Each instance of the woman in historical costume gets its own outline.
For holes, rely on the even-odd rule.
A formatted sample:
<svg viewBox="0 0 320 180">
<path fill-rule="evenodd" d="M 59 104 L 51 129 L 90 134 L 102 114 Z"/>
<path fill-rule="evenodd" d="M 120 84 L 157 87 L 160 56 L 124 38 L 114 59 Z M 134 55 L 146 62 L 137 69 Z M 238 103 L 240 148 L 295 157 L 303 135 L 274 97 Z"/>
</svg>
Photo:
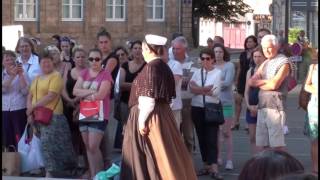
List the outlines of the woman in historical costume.
<svg viewBox="0 0 320 180">
<path fill-rule="evenodd" d="M 163 54 L 165 44 L 167 39 L 163 37 L 149 34 L 145 36 L 145 41 L 142 45 L 143 54 L 144 58 L 147 63 L 143 69 L 133 82 L 129 100 L 129 104 L 130 112 L 125 131 L 123 146 L 123 156 L 120 179 L 141 180 L 156 180 L 160 179 L 171 180 L 193 180 L 197 179 L 195 173 L 192 160 L 187 150 L 177 129 L 172 111 L 170 108 L 171 99 L 175 97 L 175 84 L 173 75 L 167 64 L 160 58 Z"/>
</svg>

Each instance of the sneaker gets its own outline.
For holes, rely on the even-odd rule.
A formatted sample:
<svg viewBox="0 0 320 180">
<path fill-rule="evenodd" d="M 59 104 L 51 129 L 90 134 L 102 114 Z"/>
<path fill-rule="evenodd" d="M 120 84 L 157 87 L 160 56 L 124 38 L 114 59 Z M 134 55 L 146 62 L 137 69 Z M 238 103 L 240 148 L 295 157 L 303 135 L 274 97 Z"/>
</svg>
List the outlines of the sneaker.
<svg viewBox="0 0 320 180">
<path fill-rule="evenodd" d="M 288 126 L 285 125 L 283 129 L 284 135 L 290 134 L 289 133 L 289 131 Z"/>
<path fill-rule="evenodd" d="M 233 162 L 230 160 L 229 159 L 226 163 L 225 169 L 228 170 L 233 170 Z"/>
</svg>

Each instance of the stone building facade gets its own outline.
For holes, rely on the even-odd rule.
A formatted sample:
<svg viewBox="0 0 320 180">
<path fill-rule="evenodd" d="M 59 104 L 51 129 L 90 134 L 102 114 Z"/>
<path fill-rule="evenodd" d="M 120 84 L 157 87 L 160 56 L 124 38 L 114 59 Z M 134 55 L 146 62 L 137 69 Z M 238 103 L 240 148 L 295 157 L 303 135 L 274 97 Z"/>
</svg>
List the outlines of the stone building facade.
<svg viewBox="0 0 320 180">
<path fill-rule="evenodd" d="M 281 30 L 285 30 L 285 21 L 286 23 L 285 14 L 285 10 L 288 8 L 289 12 L 289 18 L 287 19 L 289 28 L 298 28 L 303 29 L 306 33 L 306 35 L 312 44 L 313 47 L 318 47 L 318 10 L 318 0 L 289 0 L 289 6 L 290 7 L 286 7 L 286 0 L 273 0 L 270 9 L 272 13 L 273 17 L 272 27 L 273 33 Z"/>
<path fill-rule="evenodd" d="M 119 45 L 123 45 L 127 40 L 138 39 L 142 40 L 145 34 L 152 33 L 165 36 L 171 39 L 172 33 L 181 31 L 188 39 L 191 43 L 191 10 L 192 0 L 18 0 L 6 0 L 2 2 L 2 25 L 23 25 L 25 36 L 30 36 L 40 38 L 42 42 L 51 42 L 51 35 L 58 34 L 71 37 L 86 48 L 92 48 L 96 42 L 96 34 L 100 27 L 105 27 L 111 34 L 113 41 L 113 46 Z M 79 17 L 81 18 L 74 18 L 71 16 Z"/>
</svg>

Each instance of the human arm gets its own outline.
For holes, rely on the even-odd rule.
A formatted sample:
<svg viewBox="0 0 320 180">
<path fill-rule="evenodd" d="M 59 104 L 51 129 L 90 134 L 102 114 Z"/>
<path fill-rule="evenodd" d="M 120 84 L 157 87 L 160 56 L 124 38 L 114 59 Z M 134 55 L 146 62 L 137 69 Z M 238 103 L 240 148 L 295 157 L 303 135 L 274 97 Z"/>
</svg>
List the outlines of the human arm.
<svg viewBox="0 0 320 180">
<path fill-rule="evenodd" d="M 10 88 L 12 85 L 12 83 L 15 78 L 17 74 L 17 68 L 15 66 L 11 66 L 5 69 L 8 72 L 5 75 L 5 76 L 9 77 L 7 78 L 1 78 L 3 79 L 2 84 L 2 92 L 4 93 L 8 92 Z M 2 75 L 4 77 L 4 74 L 3 72 Z"/>
<path fill-rule="evenodd" d="M 225 78 L 221 81 L 221 89 L 224 89 L 228 87 L 232 86 L 234 79 L 235 73 L 235 69 L 233 64 L 232 63 L 228 64 L 228 65 Z"/>
<path fill-rule="evenodd" d="M 246 105 L 250 112 L 252 116 L 256 116 L 257 110 L 257 105 L 250 105 L 249 102 L 249 91 L 250 87 L 248 83 L 247 83 L 246 83 L 245 87 L 244 96 Z M 248 82 L 249 78 L 250 80 L 251 69 L 249 69 L 247 73 L 246 80 L 246 82 Z"/>
<path fill-rule="evenodd" d="M 317 88 L 312 84 L 312 72 L 315 65 L 313 64 L 312 63 L 309 67 L 309 70 L 306 78 L 304 87 L 305 91 L 306 91 L 312 94 L 318 94 Z"/>
<path fill-rule="evenodd" d="M 24 95 L 27 95 L 28 94 L 29 86 L 27 78 L 25 73 L 23 69 L 21 64 L 17 65 L 17 72 L 19 79 L 19 88 L 20 92 Z"/>
<path fill-rule="evenodd" d="M 150 97 L 144 96 L 139 96 L 138 101 L 139 115 L 138 119 L 139 131 L 142 136 L 147 135 L 149 131 L 148 127 L 146 127 L 146 121 L 149 115 L 154 109 L 155 103 L 155 99 Z"/>
<path fill-rule="evenodd" d="M 96 92 L 93 90 L 87 89 L 83 89 L 81 88 L 83 83 L 84 83 L 84 81 L 82 77 L 80 76 L 79 76 L 73 90 L 73 95 L 79 98 L 84 98 Z"/>
<path fill-rule="evenodd" d="M 121 91 L 130 91 L 131 89 L 131 87 L 132 83 L 126 82 L 125 83 L 126 72 L 121 66 L 120 71 L 120 80 L 119 84 L 120 82 L 120 87 Z"/>
<path fill-rule="evenodd" d="M 279 88 L 284 79 L 288 76 L 290 68 L 288 63 L 287 63 L 282 66 L 281 67 L 274 77 L 268 80 L 260 80 L 264 82 L 264 84 L 258 87 L 261 89 L 264 90 L 275 90 Z"/>
<path fill-rule="evenodd" d="M 239 61 L 235 63 L 236 67 L 236 72 L 235 83 L 234 83 L 236 87 L 238 87 L 238 83 L 240 82 L 238 82 L 240 75 L 241 68 L 240 63 L 240 59 Z"/>
<path fill-rule="evenodd" d="M 116 58 L 112 57 L 111 56 L 107 62 L 105 69 L 109 71 L 109 72 L 113 72 L 114 68 L 117 66 L 117 62 L 118 63 Z"/>
<path fill-rule="evenodd" d="M 91 101 L 97 100 L 101 100 L 105 99 L 107 95 L 110 95 L 111 89 L 111 82 L 108 80 L 104 80 L 106 81 L 102 81 L 98 91 L 93 93 L 89 96 L 88 95 L 89 100 L 93 100 Z"/>
<path fill-rule="evenodd" d="M 253 76 L 250 77 L 248 81 L 246 81 L 250 87 L 258 87 L 264 84 L 266 83 L 264 82 L 266 81 L 262 80 L 262 71 L 264 66 L 266 62 L 265 60 L 259 67 L 253 75 Z"/>
</svg>

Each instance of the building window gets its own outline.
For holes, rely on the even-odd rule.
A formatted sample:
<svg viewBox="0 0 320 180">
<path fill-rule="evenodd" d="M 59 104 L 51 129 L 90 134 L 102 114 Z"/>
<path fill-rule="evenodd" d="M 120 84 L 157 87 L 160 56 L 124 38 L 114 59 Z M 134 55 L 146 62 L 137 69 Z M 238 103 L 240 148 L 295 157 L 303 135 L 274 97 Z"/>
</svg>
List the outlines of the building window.
<svg viewBox="0 0 320 180">
<path fill-rule="evenodd" d="M 37 17 L 37 0 L 15 0 L 14 13 L 15 11 L 15 20 L 18 21 L 36 21 Z"/>
<path fill-rule="evenodd" d="M 147 21 L 164 21 L 165 7 L 165 0 L 147 0 Z"/>
<path fill-rule="evenodd" d="M 62 20 L 65 21 L 82 21 L 83 17 L 83 1 L 81 0 L 63 0 L 62 3 Z"/>
<path fill-rule="evenodd" d="M 126 0 L 106 0 L 106 20 L 109 21 L 125 21 Z"/>
</svg>

